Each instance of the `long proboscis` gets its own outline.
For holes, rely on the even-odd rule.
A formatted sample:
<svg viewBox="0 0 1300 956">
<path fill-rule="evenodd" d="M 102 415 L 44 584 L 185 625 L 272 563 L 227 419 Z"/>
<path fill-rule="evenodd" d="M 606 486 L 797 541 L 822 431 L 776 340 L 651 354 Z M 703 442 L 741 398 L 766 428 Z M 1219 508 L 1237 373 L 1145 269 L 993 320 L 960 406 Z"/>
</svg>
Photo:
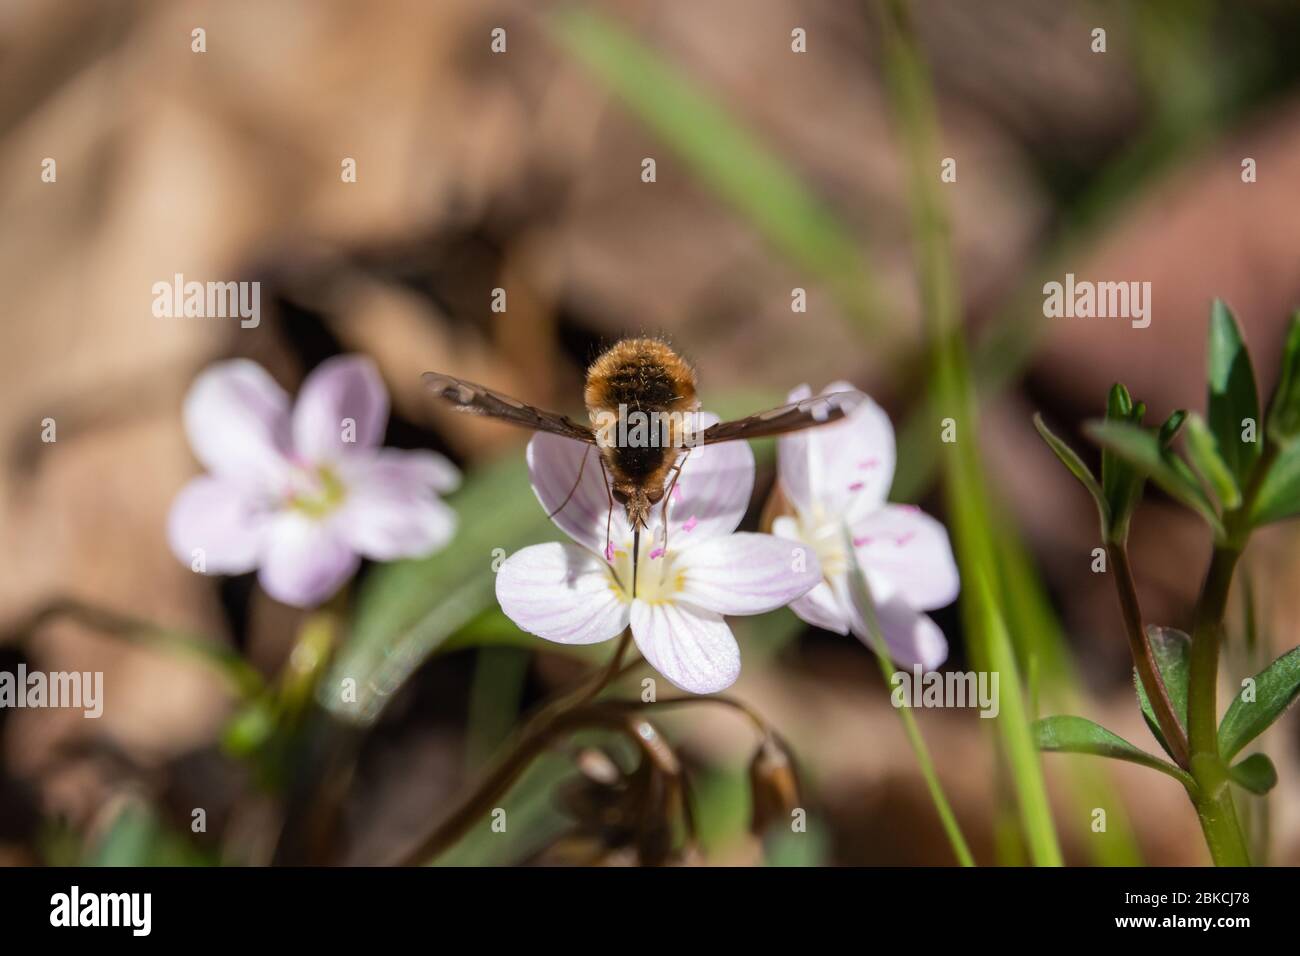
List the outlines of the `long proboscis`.
<svg viewBox="0 0 1300 956">
<path fill-rule="evenodd" d="M 639 553 L 640 524 L 634 524 L 633 531 L 633 543 L 632 566 L 633 579 L 632 580 L 632 597 L 635 599 L 637 595 L 637 576 Z"/>
</svg>

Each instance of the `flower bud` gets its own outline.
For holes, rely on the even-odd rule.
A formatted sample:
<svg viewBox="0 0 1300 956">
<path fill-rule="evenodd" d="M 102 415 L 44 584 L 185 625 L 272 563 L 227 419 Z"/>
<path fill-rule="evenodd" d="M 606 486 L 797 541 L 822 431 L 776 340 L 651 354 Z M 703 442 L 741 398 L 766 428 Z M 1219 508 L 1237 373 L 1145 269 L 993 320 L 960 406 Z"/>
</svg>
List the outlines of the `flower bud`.
<svg viewBox="0 0 1300 956">
<path fill-rule="evenodd" d="M 759 746 L 750 762 L 749 775 L 752 806 L 751 832 L 761 836 L 774 824 L 787 824 L 793 810 L 800 806 L 800 789 L 796 770 L 787 748 L 775 735 L 769 735 Z"/>
</svg>

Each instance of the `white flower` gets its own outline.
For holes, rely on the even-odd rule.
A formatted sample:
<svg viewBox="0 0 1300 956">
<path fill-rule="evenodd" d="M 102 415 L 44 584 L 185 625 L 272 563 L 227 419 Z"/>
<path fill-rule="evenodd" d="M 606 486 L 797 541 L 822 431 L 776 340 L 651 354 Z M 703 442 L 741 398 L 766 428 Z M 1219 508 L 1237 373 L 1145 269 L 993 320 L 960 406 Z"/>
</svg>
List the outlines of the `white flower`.
<svg viewBox="0 0 1300 956">
<path fill-rule="evenodd" d="M 362 556 L 385 561 L 426 554 L 444 545 L 455 531 L 455 515 L 434 493 L 450 491 L 459 483 L 458 471 L 442 456 L 430 451 L 400 451 L 380 447 L 388 417 L 388 395 L 373 363 L 360 356 L 341 356 L 325 361 L 307 377 L 291 410 L 289 396 L 260 365 L 248 360 L 231 360 L 208 367 L 194 382 L 184 402 L 184 423 L 194 453 L 210 473 L 191 480 L 174 501 L 167 530 L 171 547 L 181 561 L 209 574 L 238 574 L 260 568 L 259 581 L 268 594 L 285 603 L 306 607 L 323 602 L 354 573 Z"/>
<path fill-rule="evenodd" d="M 947 642 L 936 624 L 922 612 L 949 605 L 959 593 L 959 576 L 945 527 L 915 506 L 886 503 L 895 468 L 895 437 L 887 415 L 867 397 L 845 420 L 781 437 L 778 442 L 780 487 L 795 513 L 775 519 L 772 529 L 777 536 L 809 544 L 819 556 L 825 580 L 790 606 L 804 621 L 841 634 L 852 632 L 871 647 L 864 615 L 852 599 L 847 575 L 851 566 L 844 546 L 843 525 L 848 525 L 858 563 L 865 574 L 874 601 L 882 635 L 892 657 L 901 664 L 937 668 L 947 658 Z M 792 403 L 812 396 L 806 384 L 790 393 Z M 828 385 L 825 393 L 853 389 L 847 382 Z"/>
<path fill-rule="evenodd" d="M 595 446 L 540 433 L 530 441 L 527 457 L 534 491 L 548 514 L 562 505 L 588 455 L 580 484 L 553 520 L 575 543 L 539 543 L 516 552 L 500 568 L 495 589 L 503 611 L 523 630 L 561 644 L 589 644 L 610 640 L 630 625 L 635 642 L 648 662 L 680 689 L 699 694 L 718 692 L 733 684 L 740 671 L 740 651 L 724 616 L 759 614 L 784 606 L 816 585 L 823 574 L 810 550 L 762 533 L 733 533 L 747 509 L 754 478 L 753 452 L 745 442 L 737 441 L 699 448 L 687 458 L 669 504 L 666 549 L 660 507 L 655 507 L 650 532 L 642 532 L 636 598 L 631 598 L 631 552 L 633 536 L 622 507 L 615 504 L 612 514 Z M 610 527 L 610 560 L 605 558 L 607 519 Z"/>
</svg>

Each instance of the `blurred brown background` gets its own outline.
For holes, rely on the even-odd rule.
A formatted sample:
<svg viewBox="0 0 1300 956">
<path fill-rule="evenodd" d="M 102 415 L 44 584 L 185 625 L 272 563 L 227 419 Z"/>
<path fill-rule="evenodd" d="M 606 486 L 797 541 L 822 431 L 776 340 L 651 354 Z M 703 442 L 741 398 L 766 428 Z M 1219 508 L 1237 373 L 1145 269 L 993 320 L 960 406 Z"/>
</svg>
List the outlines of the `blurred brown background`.
<svg viewBox="0 0 1300 956">
<path fill-rule="evenodd" d="M 794 384 L 848 377 L 878 396 L 900 424 L 920 394 L 917 367 L 890 358 L 920 344 L 903 170 L 880 82 L 878 39 L 869 6 L 845 0 L 612 0 L 596 4 L 708 90 L 794 168 L 851 227 L 885 285 L 882 351 L 865 355 L 830 296 L 779 258 L 661 142 L 547 36 L 548 3 L 447 1 L 98 2 L 7 0 L 0 20 L 0 621 L 15 623 L 50 599 L 69 594 L 144 617 L 223 636 L 269 674 L 282 664 L 296 617 L 245 582 L 197 578 L 171 557 L 162 532 L 172 496 L 196 469 L 180 425 L 179 403 L 196 370 L 223 356 L 253 356 L 289 387 L 330 353 L 363 350 L 378 360 L 393 396 L 396 444 L 436 444 L 468 468 L 520 443 L 519 434 L 435 409 L 420 392 L 419 372 L 444 369 L 550 405 L 573 406 L 583 365 L 600 343 L 630 331 L 666 332 L 697 364 L 705 391 L 778 397 Z M 1269 390 L 1286 319 L 1300 299 L 1300 14 L 1285 2 L 1127 4 L 925 1 L 915 7 L 939 96 L 945 154 L 959 158 L 959 180 L 947 189 L 966 318 L 974 335 L 1023 322 L 1032 360 L 985 396 L 982 444 L 997 490 L 1030 540 L 1093 696 L 1085 711 L 1145 747 L 1110 582 L 1087 571 L 1096 531 L 1089 503 L 1034 435 L 1029 416 L 1040 409 L 1066 432 L 1100 410 L 1108 385 L 1121 379 L 1161 417 L 1176 406 L 1202 407 L 1207 306 L 1216 295 L 1233 304 Z M 109 705 L 100 722 L 57 711 L 4 714 L 0 860 L 32 861 L 39 815 L 85 833 L 106 825 L 123 795 L 233 788 L 194 755 L 212 742 L 231 706 L 221 686 L 195 665 L 56 623 L 0 652 L 47 669 L 105 670 Z M 870 656 L 856 643 L 807 634 L 773 666 L 748 668 L 736 692 L 761 704 L 804 759 L 835 837 L 827 858 L 840 863 L 947 863 L 949 856 Z M 352 811 L 345 859 L 374 863 L 398 847 L 463 779 L 460 735 L 470 654 L 442 657 L 416 675 L 409 694 L 438 704 L 398 710 L 368 766 L 374 778 Z M 1134 562 L 1149 619 L 1184 626 L 1209 547 L 1194 519 L 1157 500 L 1135 522 Z M 986 739 L 973 713 L 927 712 L 920 717 L 963 825 L 984 858 L 996 839 Z M 1202 862 L 1197 822 L 1175 787 L 1123 766 L 1115 772 L 1148 863 Z M 1041 282 L 1065 273 L 1152 282 L 1153 324 L 1040 318 Z M 260 279 L 263 317 L 257 330 L 224 319 L 155 319 L 150 286 L 179 272 L 191 279 Z M 1250 563 L 1266 610 L 1262 631 L 1277 653 L 1295 643 L 1296 530 L 1284 525 L 1260 539 Z M 1270 738 L 1282 781 L 1271 800 L 1276 862 L 1300 862 L 1300 733 L 1289 719 Z M 701 763 L 744 761 L 746 741 L 729 715 L 703 714 L 675 728 Z M 571 674 L 542 661 L 531 678 L 543 689 Z M 809 313 L 790 315 L 790 288 L 809 288 Z M 809 53 L 789 53 L 790 29 L 807 29 Z M 507 28 L 508 53 L 490 54 L 489 30 Z M 488 310 L 494 286 L 508 289 L 509 313 Z M 657 183 L 639 181 L 643 156 L 657 158 Z M 1090 52 L 1090 30 L 1107 29 L 1108 52 Z M 57 420 L 58 442 L 40 444 L 43 418 Z M 1258 182 L 1241 182 L 1242 157 L 1257 160 Z M 343 158 L 356 158 L 357 183 L 340 182 Z M 193 28 L 206 29 L 207 53 L 191 52 Z M 41 182 L 44 158 L 57 160 L 57 183 Z M 721 860 L 752 858 L 739 841 Z M 1055 787 L 1065 758 L 1046 758 Z"/>
</svg>

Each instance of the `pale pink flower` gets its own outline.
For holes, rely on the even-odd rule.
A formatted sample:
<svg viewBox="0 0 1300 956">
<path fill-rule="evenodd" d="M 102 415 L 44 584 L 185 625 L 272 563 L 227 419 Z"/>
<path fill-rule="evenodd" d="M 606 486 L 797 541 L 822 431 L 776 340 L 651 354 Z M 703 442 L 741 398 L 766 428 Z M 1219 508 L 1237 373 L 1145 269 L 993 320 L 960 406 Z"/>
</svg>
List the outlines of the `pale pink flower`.
<svg viewBox="0 0 1300 956">
<path fill-rule="evenodd" d="M 586 457 L 581 483 L 553 521 L 574 542 L 531 545 L 511 555 L 499 570 L 495 592 L 503 610 L 522 630 L 561 644 L 591 644 L 609 640 L 631 626 L 633 639 L 647 661 L 678 688 L 699 694 L 718 692 L 734 683 L 740 671 L 740 652 L 725 616 L 759 614 L 784 606 L 816 585 L 823 575 L 811 550 L 763 533 L 734 533 L 747 508 L 754 481 L 754 456 L 746 442 L 738 441 L 698 448 L 687 458 L 669 504 L 666 544 L 660 504 L 654 508 L 651 527 L 642 533 L 636 598 L 631 597 L 632 533 L 621 505 L 615 504 L 612 514 L 595 447 L 549 434 L 537 434 L 526 452 L 534 491 L 548 514 L 564 502 Z M 610 560 L 606 560 L 606 520 L 610 522 Z M 717 419 L 702 415 L 701 428 Z"/>
<path fill-rule="evenodd" d="M 842 530 L 847 523 L 859 566 L 867 578 L 883 638 L 892 657 L 901 664 L 936 668 L 947 658 L 947 643 L 940 628 L 923 612 L 949 605 L 959 593 L 959 575 L 945 527 L 914 506 L 886 503 L 895 468 L 895 439 L 889 418 L 877 404 L 867 397 L 845 420 L 781 437 L 778 441 L 778 467 L 781 489 L 795 513 L 775 519 L 772 529 L 777 536 L 805 543 L 817 551 L 825 579 L 790 606 L 807 623 L 842 634 L 853 633 L 871 647 L 863 612 L 853 600 L 848 578 L 850 564 Z M 789 394 L 792 402 L 811 397 L 811 389 L 804 385 Z M 854 386 L 836 381 L 824 393 L 848 390 Z"/>
<path fill-rule="evenodd" d="M 317 605 L 332 595 L 357 569 L 361 556 L 382 561 L 421 556 L 442 547 L 454 533 L 455 515 L 434 493 L 453 490 L 460 474 L 446 458 L 431 451 L 402 451 L 380 447 L 388 417 L 388 395 L 373 362 L 361 356 L 339 356 L 322 363 L 304 380 L 296 404 L 259 364 L 241 359 L 217 363 L 200 373 L 185 399 L 183 417 L 191 448 L 208 473 L 192 480 L 177 497 L 170 514 L 167 537 L 179 560 L 208 574 L 237 574 L 259 569 L 259 581 L 267 593 L 284 603 L 304 607 Z"/>
</svg>

